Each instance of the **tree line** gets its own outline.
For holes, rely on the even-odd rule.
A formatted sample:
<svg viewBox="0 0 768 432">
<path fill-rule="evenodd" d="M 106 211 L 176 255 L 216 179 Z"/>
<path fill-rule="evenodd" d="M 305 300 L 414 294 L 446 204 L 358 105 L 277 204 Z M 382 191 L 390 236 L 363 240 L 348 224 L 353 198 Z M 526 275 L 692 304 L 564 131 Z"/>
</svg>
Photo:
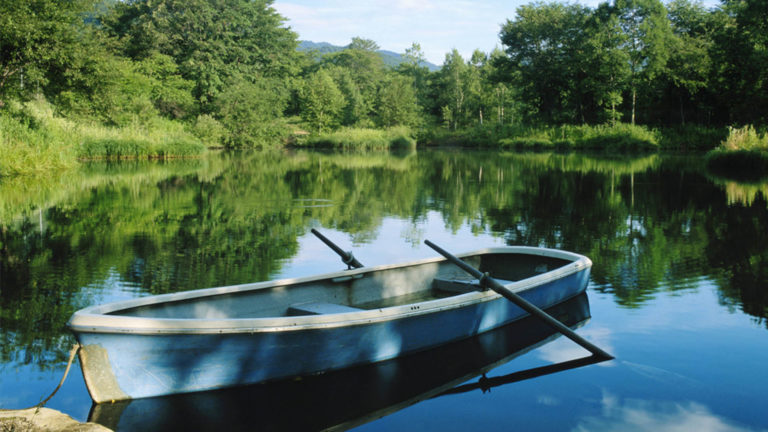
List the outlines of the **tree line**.
<svg viewBox="0 0 768 432">
<path fill-rule="evenodd" d="M 768 110 L 768 10 L 763 0 L 727 0 L 712 10 L 693 0 L 616 0 L 591 7 L 575 4 L 537 2 L 522 6 L 500 27 L 500 47 L 487 54 L 477 49 L 467 60 L 456 50 L 447 53 L 441 69 L 433 72 L 423 65 L 424 55 L 417 43 L 407 50 L 401 65 L 385 66 L 373 41 L 357 37 L 342 51 L 320 55 L 297 52 L 298 38 L 272 6 L 273 0 L 73 0 L 62 2 L 7 0 L 0 4 L 0 113 L 19 101 L 43 94 L 60 115 L 119 127 L 151 122 L 157 117 L 182 122 L 204 142 L 253 147 L 297 128 L 326 132 L 340 127 L 381 128 L 406 125 L 418 131 L 442 126 L 449 130 L 517 124 L 597 124 L 623 122 L 657 126 L 696 124 L 715 126 L 764 123 Z"/>
</svg>

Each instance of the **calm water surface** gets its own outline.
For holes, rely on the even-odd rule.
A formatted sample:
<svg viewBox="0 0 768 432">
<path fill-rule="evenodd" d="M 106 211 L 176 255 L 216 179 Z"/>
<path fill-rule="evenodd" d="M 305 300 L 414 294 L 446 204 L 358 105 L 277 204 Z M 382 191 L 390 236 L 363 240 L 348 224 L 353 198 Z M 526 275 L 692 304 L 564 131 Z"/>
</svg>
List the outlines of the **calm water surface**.
<svg viewBox="0 0 768 432">
<path fill-rule="evenodd" d="M 202 160 L 150 163 L 93 164 L 46 182 L 0 181 L 0 409 L 26 408 L 45 398 L 60 380 L 73 339 L 64 325 L 75 310 L 92 304 L 147 295 L 340 270 L 340 260 L 308 232 L 317 227 L 369 266 L 436 255 L 422 243 L 427 238 L 454 252 L 505 244 L 555 247 L 585 254 L 595 261 L 588 296 L 566 313 L 577 321 L 591 316 L 577 331 L 617 359 L 488 388 L 475 377 L 483 371 L 491 379 L 584 356 L 586 352 L 563 337 L 550 340 L 535 323 L 522 323 L 491 335 L 408 360 L 295 382 L 92 408 L 78 365 L 49 405 L 79 420 L 92 419 L 122 430 L 184 427 L 185 417 L 197 428 L 220 430 L 263 427 L 273 430 L 341 425 L 367 430 L 675 430 L 730 431 L 768 430 L 768 184 L 739 184 L 709 176 L 697 159 L 656 155 L 624 160 L 584 155 L 489 153 L 458 151 L 424 151 L 406 154 L 244 153 L 214 155 Z"/>
</svg>

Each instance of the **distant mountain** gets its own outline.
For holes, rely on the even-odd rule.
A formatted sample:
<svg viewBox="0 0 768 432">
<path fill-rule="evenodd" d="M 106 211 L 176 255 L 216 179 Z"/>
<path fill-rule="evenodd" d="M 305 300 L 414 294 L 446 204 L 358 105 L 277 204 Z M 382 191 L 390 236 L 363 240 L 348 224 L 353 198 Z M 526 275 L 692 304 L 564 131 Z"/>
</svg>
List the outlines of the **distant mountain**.
<svg viewBox="0 0 768 432">
<path fill-rule="evenodd" d="M 345 49 L 347 46 L 338 46 L 325 42 L 300 41 L 297 50 L 302 52 L 313 51 L 321 55 L 340 51 Z M 377 52 L 380 54 L 385 64 L 392 67 L 395 67 L 403 62 L 403 55 L 401 54 L 386 50 L 378 50 Z M 422 62 L 422 66 L 426 66 L 431 71 L 439 70 L 440 67 L 429 62 Z"/>
</svg>

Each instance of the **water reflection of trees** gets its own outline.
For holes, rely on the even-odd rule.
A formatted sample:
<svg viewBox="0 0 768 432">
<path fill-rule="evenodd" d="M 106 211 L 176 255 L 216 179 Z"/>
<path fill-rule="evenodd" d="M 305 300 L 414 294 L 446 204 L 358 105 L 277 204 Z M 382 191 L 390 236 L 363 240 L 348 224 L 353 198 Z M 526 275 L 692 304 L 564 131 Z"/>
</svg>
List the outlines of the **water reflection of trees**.
<svg viewBox="0 0 768 432">
<path fill-rule="evenodd" d="M 267 153 L 221 154 L 207 159 L 169 163 L 92 164 L 67 178 L 33 186 L 0 184 L 0 324 L 2 361 L 38 362 L 63 343 L 64 323 L 75 309 L 93 302 L 99 286 L 114 277 L 146 294 L 267 279 L 298 251 L 297 238 L 316 224 L 347 231 L 361 244 L 376 236 L 384 218 L 392 216 L 415 221 L 424 221 L 429 212 L 439 212 L 450 230 L 465 226 L 502 236 L 509 243 L 563 248 L 587 254 L 594 260 L 593 277 L 596 289 L 614 294 L 618 304 L 636 308 L 659 292 L 691 288 L 702 274 L 717 280 L 724 303 L 732 304 L 761 319 L 766 318 L 766 213 L 768 207 L 759 194 L 740 205 L 729 205 L 723 188 L 699 174 L 696 164 L 684 159 L 652 156 L 626 161 L 582 155 L 491 153 L 430 151 L 400 155 L 380 154 Z"/>
</svg>

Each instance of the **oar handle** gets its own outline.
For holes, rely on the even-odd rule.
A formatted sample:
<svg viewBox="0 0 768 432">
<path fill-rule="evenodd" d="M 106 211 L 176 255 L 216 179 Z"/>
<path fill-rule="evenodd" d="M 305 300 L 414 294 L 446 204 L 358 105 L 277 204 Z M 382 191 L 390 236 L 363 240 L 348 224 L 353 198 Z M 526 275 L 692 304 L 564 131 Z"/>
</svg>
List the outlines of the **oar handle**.
<svg viewBox="0 0 768 432">
<path fill-rule="evenodd" d="M 595 355 L 608 359 L 614 358 L 609 354 L 577 334 L 571 329 L 533 304 L 529 302 L 514 292 L 508 289 L 494 279 L 487 273 L 483 273 L 426 239 L 425 244 L 432 248 L 443 256 L 448 260 L 473 276 L 479 279 L 481 286 L 486 286 L 503 296 L 528 313 L 539 318 L 554 328 L 562 334 L 586 349 Z"/>
<path fill-rule="evenodd" d="M 338 246 L 318 231 L 312 227 L 311 232 L 341 257 L 343 262 L 351 268 L 360 268 L 364 265 L 358 261 L 352 254 L 351 252 L 344 251 Z"/>
</svg>

